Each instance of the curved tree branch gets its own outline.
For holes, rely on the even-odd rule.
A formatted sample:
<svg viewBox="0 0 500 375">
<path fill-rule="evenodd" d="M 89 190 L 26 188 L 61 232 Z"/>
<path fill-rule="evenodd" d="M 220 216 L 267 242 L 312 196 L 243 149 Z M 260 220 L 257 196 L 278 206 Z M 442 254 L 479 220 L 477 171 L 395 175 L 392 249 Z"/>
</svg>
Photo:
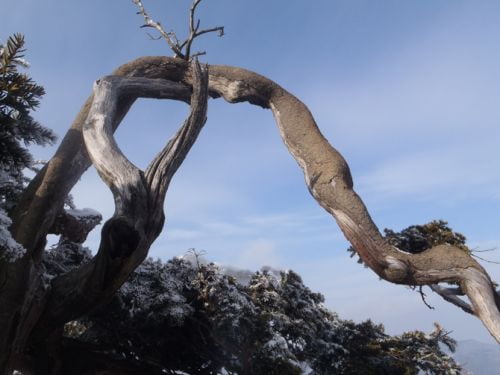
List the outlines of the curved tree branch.
<svg viewBox="0 0 500 375">
<path fill-rule="evenodd" d="M 324 209 L 332 214 L 346 237 L 364 262 L 383 279 L 399 284 L 414 285 L 427 285 L 442 282 L 458 283 L 471 301 L 475 315 L 479 317 L 492 336 L 500 343 L 500 312 L 495 300 L 495 289 L 486 271 L 469 255 L 459 248 L 449 245 L 440 245 L 418 254 L 405 253 L 392 246 L 385 240 L 372 220 L 364 204 L 353 188 L 353 183 L 347 164 L 341 155 L 324 139 L 306 107 L 294 97 L 287 93 L 271 100 L 271 106 L 286 145 L 304 171 L 306 182 L 312 195 Z"/>
<path fill-rule="evenodd" d="M 488 275 L 486 272 L 475 268 L 468 268 L 462 275 L 462 279 L 461 286 L 471 302 L 475 314 L 483 323 L 494 338 L 500 343 L 500 306 L 496 297 L 496 292 Z"/>
<path fill-rule="evenodd" d="M 209 70 L 209 92 L 212 97 L 222 97 L 231 103 L 247 101 L 265 108 L 271 108 L 286 146 L 304 171 L 306 183 L 311 193 L 321 206 L 332 214 L 343 232 L 365 263 L 381 277 L 394 283 L 412 285 L 430 285 L 442 282 L 458 284 L 471 301 L 474 314 L 479 317 L 496 340 L 500 342 L 499 298 L 487 273 L 476 261 L 460 249 L 447 245 L 441 245 L 415 255 L 400 251 L 387 243 L 372 220 L 362 201 L 353 189 L 353 183 L 347 163 L 322 135 L 308 109 L 303 103 L 270 80 L 247 70 L 224 66 L 211 66 Z M 43 249 L 44 239 L 69 191 L 90 164 L 81 133 L 92 102 L 92 96 L 84 106 L 54 157 L 32 182 L 17 208 L 12 229 L 14 237 L 26 247 L 34 263 L 27 261 L 19 266 L 6 266 L 7 272 L 22 269 L 25 275 L 36 262 L 37 256 Z M 161 57 L 144 57 L 123 65 L 114 72 L 114 76 L 168 79 L 189 86 L 193 85 L 195 75 L 186 62 L 180 59 Z M 116 218 L 103 229 L 103 237 L 112 242 L 119 238 L 117 228 L 133 228 L 141 245 L 143 232 L 138 228 Z M 115 129 L 135 99 L 125 95 L 107 129 Z M 92 264 L 79 270 L 80 276 L 87 280 L 93 280 L 89 275 L 97 270 L 95 263 L 99 261 L 99 254 Z M 122 197 L 119 193 L 134 190 L 112 185 L 118 197 L 117 207 L 129 201 L 126 194 Z M 0 302 L 9 302 L 11 317 L 16 307 L 22 305 L 22 301 L 6 298 L 0 292 Z M 129 168 L 138 185 L 141 179 L 140 173 Z M 187 100 L 184 95 L 170 95 L 174 99 Z M 131 267 L 143 254 L 123 269 Z M 4 270 L 0 265 L 0 282 Z M 104 241 L 101 247 L 113 245 Z M 106 167 L 100 172 L 106 177 Z M 68 283 L 78 281 L 67 278 Z M 106 277 L 105 273 L 100 274 L 101 279 Z M 151 171 L 157 168 L 152 164 Z M 130 251 L 125 249 L 118 254 Z"/>
<path fill-rule="evenodd" d="M 0 336 L 0 361 L 0 371 L 7 367 L 12 353 L 21 350 L 30 334 L 39 317 L 47 298 L 43 276 L 44 270 L 41 262 L 47 235 L 51 230 L 57 217 L 62 211 L 65 199 L 82 174 L 91 164 L 83 141 L 82 129 L 93 101 L 93 95 L 86 102 L 64 138 L 55 155 L 33 179 L 21 198 L 13 215 L 13 223 L 10 229 L 16 241 L 26 247 L 26 255 L 14 263 L 0 262 L 0 331 L 6 333 Z M 156 81 L 148 81 L 148 90 L 142 92 L 143 96 L 186 101 L 190 101 L 190 88 L 185 85 L 164 80 L 161 74 L 146 74 L 140 67 L 128 72 L 125 76 L 138 76 L 136 80 L 131 80 L 125 88 L 111 125 L 114 131 L 141 92 L 134 94 L 144 75 Z"/>
<path fill-rule="evenodd" d="M 120 150 L 113 137 L 113 125 L 120 106 L 120 98 L 124 96 L 157 96 L 160 91 L 176 92 L 183 98 L 186 94 L 186 86 L 162 80 L 128 78 L 108 76 L 95 83 L 93 103 L 83 127 L 83 137 L 90 157 L 100 176 L 112 191 L 115 202 L 115 213 L 105 224 L 102 231 L 99 251 L 92 261 L 76 270 L 60 276 L 53 280 L 47 306 L 35 330 L 33 340 L 41 340 L 49 333 L 67 321 L 82 315 L 110 298 L 146 256 L 149 248 L 161 231 L 164 222 L 163 201 L 171 179 L 194 143 L 205 122 L 208 96 L 208 72 L 195 61 L 193 67 L 194 77 L 191 98 L 191 113 L 184 124 L 152 162 L 145 173 L 130 162 Z"/>
</svg>

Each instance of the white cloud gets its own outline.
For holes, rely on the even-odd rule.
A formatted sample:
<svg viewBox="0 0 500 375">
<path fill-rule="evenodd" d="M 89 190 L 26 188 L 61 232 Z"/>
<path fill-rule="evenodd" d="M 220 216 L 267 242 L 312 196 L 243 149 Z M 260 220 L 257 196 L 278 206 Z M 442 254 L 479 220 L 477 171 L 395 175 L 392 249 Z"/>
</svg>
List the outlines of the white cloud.
<svg viewBox="0 0 500 375">
<path fill-rule="evenodd" d="M 381 163 L 375 164 L 372 169 L 365 174 L 357 178 L 356 184 L 362 192 L 375 192 L 390 196 L 412 195 L 421 198 L 431 199 L 437 195 L 441 197 L 445 194 L 447 199 L 486 197 L 491 198 L 499 193 L 500 173 L 500 160 L 495 142 L 490 140 L 482 140 L 482 142 L 469 143 L 467 147 L 461 146 L 455 146 L 422 151 L 414 153 L 404 153 L 398 158 L 392 158 Z"/>
</svg>

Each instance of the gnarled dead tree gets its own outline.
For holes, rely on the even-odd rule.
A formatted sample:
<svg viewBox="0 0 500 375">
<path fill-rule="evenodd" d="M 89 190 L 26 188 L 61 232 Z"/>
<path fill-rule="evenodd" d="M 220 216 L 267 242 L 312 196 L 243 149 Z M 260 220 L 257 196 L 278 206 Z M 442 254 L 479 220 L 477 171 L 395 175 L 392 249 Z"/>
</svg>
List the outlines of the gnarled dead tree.
<svg viewBox="0 0 500 375">
<path fill-rule="evenodd" d="M 0 344 L 2 351 L 0 367 L 4 372 L 23 367 L 30 362 L 25 357 L 28 348 L 44 347 L 48 338 L 54 337 L 65 323 L 108 301 L 131 273 L 146 257 L 150 246 L 160 233 L 164 222 L 163 203 L 171 179 L 194 143 L 205 122 L 208 96 L 208 71 L 195 60 L 192 64 L 192 85 L 151 77 L 114 75 L 96 81 L 93 96 L 84 109 L 83 121 L 78 123 L 78 134 L 75 138 L 71 130 L 54 157 L 34 180 L 15 213 L 11 231 L 14 237 L 27 251 L 23 258 L 15 262 L 1 263 L 2 281 L 0 292 L 0 329 L 9 334 L 2 336 Z M 63 203 L 59 198 L 68 194 L 77 177 L 90 165 L 90 160 L 114 195 L 115 213 L 102 228 L 100 248 L 92 261 L 75 270 L 54 278 L 48 286 L 44 280 L 42 258 L 47 233 L 56 233 L 75 239 L 75 228 L 78 224 L 62 211 Z M 141 97 L 168 98 L 190 102 L 191 112 L 185 123 L 143 172 L 124 156 L 113 138 L 114 132 L 135 99 Z M 79 171 L 66 180 L 64 169 L 71 167 L 76 164 Z M 78 229 L 85 231 L 75 240 L 82 243 L 90 230 L 84 230 L 87 223 L 82 223 Z M 38 226 L 31 225 L 40 219 Z M 78 151 L 72 156 L 68 155 L 73 151 Z"/>
<path fill-rule="evenodd" d="M 64 324 L 107 302 L 129 275 L 145 258 L 151 245 L 162 229 L 164 221 L 163 204 L 168 185 L 205 123 L 208 96 L 224 99 L 230 103 L 245 102 L 271 109 L 285 145 L 303 170 L 309 191 L 321 206 L 331 214 L 364 263 L 383 279 L 394 283 L 413 286 L 429 285 L 447 301 L 478 317 L 496 340 L 500 342 L 500 297 L 486 271 L 468 254 L 461 249 L 450 245 L 439 245 L 418 254 L 409 254 L 394 247 L 381 235 L 360 198 L 354 190 L 348 164 L 321 134 L 308 108 L 299 100 L 271 80 L 247 70 L 226 66 L 201 67 L 196 61 L 187 61 L 192 40 L 187 38 L 188 51 L 179 58 L 159 57 L 143 57 L 123 65 L 111 75 L 96 81 L 93 95 L 87 100 L 54 156 L 33 180 L 25 192 L 13 215 L 12 236 L 27 250 L 23 257 L 11 263 L 0 257 L 0 373 L 7 373 L 14 368 L 24 369 L 28 373 L 38 367 L 40 374 L 48 368 L 57 374 L 57 363 L 46 363 L 52 349 L 57 352 Z M 51 280 L 44 280 L 42 258 L 48 233 L 64 234 L 64 230 L 76 225 L 62 225 L 64 200 L 80 177 L 93 164 L 113 194 L 116 208 L 114 216 L 106 222 L 102 230 L 100 247 L 91 262 Z M 180 100 L 190 104 L 191 112 L 185 123 L 144 172 L 137 168 L 122 153 L 113 138 L 113 133 L 138 97 Z M 82 228 L 76 242 L 83 242 L 90 228 Z M 198 33 L 191 14 L 191 30 Z M 466 295 L 471 303 L 465 302 L 459 295 Z M 454 287 L 443 287 L 440 283 L 454 284 Z"/>
<path fill-rule="evenodd" d="M 308 188 L 320 205 L 332 215 L 363 261 L 382 278 L 394 283 L 408 285 L 429 285 L 446 300 L 477 316 L 496 340 L 500 342 L 500 299 L 486 271 L 471 257 L 461 249 L 448 245 L 440 245 L 418 254 L 408 254 L 390 245 L 379 232 L 362 201 L 355 192 L 347 163 L 322 135 L 307 107 L 299 100 L 269 79 L 243 69 L 225 66 L 209 66 L 208 72 L 181 59 L 162 57 L 144 57 L 123 65 L 110 76 L 97 81 L 94 92 L 83 107 L 54 157 L 32 182 L 16 210 L 12 232 L 15 237 L 27 250 L 29 255 L 14 263 L 1 263 L 0 330 L 10 333 L 2 337 L 0 345 L 2 365 L 23 357 L 27 347 L 35 348 L 57 332 L 64 323 L 85 313 L 108 300 L 135 267 L 145 258 L 148 248 L 159 233 L 163 224 L 162 204 L 168 184 L 196 137 L 205 119 L 207 73 L 209 96 L 222 97 L 230 103 L 245 101 L 272 110 L 284 143 L 303 170 Z M 52 280 L 48 289 L 41 288 L 39 267 L 46 236 L 50 231 L 67 195 L 80 176 L 93 163 L 113 193 L 116 206 L 115 215 L 104 225 L 99 251 L 92 261 L 79 269 Z M 191 101 L 192 112 L 187 122 L 151 164 L 145 172 L 139 170 L 127 160 L 113 140 L 112 134 L 137 97 L 152 97 Z M 470 299 L 470 305 L 457 297 L 461 292 Z M 456 288 L 443 288 L 439 283 L 457 284 Z"/>
</svg>

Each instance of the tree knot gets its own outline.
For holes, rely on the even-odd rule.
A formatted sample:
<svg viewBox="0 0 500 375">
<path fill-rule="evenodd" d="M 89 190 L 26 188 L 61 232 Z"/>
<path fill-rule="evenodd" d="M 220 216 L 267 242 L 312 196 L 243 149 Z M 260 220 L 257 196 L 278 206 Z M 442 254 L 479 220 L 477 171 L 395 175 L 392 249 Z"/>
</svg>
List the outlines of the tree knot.
<svg viewBox="0 0 500 375">
<path fill-rule="evenodd" d="M 407 278 L 408 274 L 408 266 L 402 261 L 390 256 L 385 257 L 386 268 L 384 269 L 384 273 L 387 279 L 395 283 L 400 283 L 404 282 Z"/>
</svg>

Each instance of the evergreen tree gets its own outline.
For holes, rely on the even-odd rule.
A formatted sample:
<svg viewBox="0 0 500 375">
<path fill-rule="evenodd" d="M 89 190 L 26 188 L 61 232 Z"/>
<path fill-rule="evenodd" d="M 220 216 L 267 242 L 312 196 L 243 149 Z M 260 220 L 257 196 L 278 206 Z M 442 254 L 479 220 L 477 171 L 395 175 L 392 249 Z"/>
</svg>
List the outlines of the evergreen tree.
<svg viewBox="0 0 500 375">
<path fill-rule="evenodd" d="M 36 122 L 31 115 L 31 111 L 36 109 L 40 103 L 40 99 L 45 93 L 44 88 L 33 81 L 27 74 L 19 72 L 19 68 L 26 68 L 30 65 L 24 60 L 24 37 L 20 34 L 15 34 L 9 38 L 5 44 L 0 44 L 0 207 L 8 211 L 14 206 L 18 196 L 23 189 L 26 180 L 23 174 L 23 169 L 33 167 L 33 159 L 26 147 L 33 144 L 40 145 L 45 145 L 54 143 L 56 139 L 55 133 Z"/>
</svg>

